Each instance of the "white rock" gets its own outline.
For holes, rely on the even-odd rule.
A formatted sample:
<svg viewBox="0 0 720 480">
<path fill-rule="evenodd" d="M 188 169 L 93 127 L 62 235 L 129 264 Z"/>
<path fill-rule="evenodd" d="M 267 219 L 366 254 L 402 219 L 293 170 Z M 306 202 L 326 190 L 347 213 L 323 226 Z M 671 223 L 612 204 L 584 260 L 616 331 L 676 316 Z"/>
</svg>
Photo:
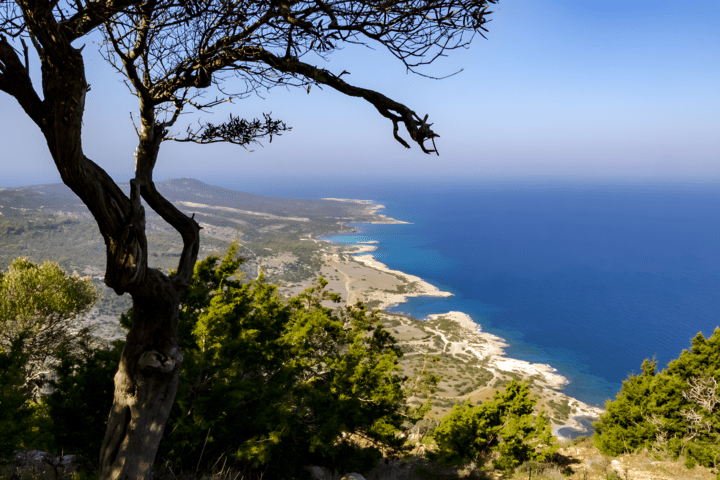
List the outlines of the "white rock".
<svg viewBox="0 0 720 480">
<path fill-rule="evenodd" d="M 344 476 L 343 476 L 341 480 L 366 480 L 361 474 L 354 472 L 350 473 L 349 473 Z"/>
</svg>

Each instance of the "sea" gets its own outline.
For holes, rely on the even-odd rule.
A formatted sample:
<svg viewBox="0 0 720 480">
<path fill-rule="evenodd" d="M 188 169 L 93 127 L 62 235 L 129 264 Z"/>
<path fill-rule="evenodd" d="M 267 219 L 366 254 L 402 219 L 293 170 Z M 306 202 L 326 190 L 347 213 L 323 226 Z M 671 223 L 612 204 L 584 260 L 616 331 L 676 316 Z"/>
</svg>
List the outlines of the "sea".
<svg viewBox="0 0 720 480">
<path fill-rule="evenodd" d="M 375 180 L 236 181 L 225 180 L 220 186 L 264 195 L 294 198 L 363 198 L 385 206 L 381 213 L 411 223 L 389 225 L 353 224 L 355 232 L 326 238 L 340 244 L 376 241 L 378 249 L 372 254 L 387 266 L 420 277 L 454 296 L 445 298 L 419 297 L 391 308 L 421 319 L 438 312 L 459 311 L 467 314 L 486 331 L 506 339 L 509 357 L 550 365 L 570 381 L 563 392 L 592 405 L 601 406 L 616 395 L 627 375 L 640 372 L 642 360 L 656 358 L 660 369 L 680 354 L 699 331 L 709 337 L 720 323 L 720 185 L 703 184 L 564 182 L 525 183 L 475 180 L 439 181 L 430 179 L 400 180 Z"/>
</svg>

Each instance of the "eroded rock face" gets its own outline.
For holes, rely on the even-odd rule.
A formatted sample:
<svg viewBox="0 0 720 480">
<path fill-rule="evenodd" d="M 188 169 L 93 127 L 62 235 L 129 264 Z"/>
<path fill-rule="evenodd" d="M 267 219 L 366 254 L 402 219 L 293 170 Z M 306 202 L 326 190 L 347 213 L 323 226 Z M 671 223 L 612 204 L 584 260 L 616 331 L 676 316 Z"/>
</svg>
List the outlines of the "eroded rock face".
<svg viewBox="0 0 720 480">
<path fill-rule="evenodd" d="M 343 476 L 341 480 L 365 480 L 365 479 L 361 474 L 353 472 L 354 473 L 349 473 L 344 476 Z"/>
<path fill-rule="evenodd" d="M 12 463 L 13 468 L 17 474 L 21 474 L 26 471 L 40 472 L 49 470 L 61 475 L 71 473 L 77 469 L 76 460 L 76 455 L 52 456 L 51 454 L 37 450 L 32 450 L 17 453 Z"/>
<path fill-rule="evenodd" d="M 306 470 L 310 473 L 313 480 L 334 480 L 338 478 L 337 471 L 334 475 L 328 468 L 316 466 L 307 466 Z M 351 472 L 353 473 L 348 473 L 342 476 L 339 480 L 366 480 L 364 476 L 355 472 Z"/>
</svg>

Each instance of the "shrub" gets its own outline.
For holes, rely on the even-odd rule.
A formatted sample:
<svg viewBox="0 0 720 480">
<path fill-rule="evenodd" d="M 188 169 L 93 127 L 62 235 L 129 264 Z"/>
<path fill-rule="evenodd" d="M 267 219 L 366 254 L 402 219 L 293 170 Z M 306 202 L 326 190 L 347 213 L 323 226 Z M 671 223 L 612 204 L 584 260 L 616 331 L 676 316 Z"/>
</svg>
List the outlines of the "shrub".
<svg viewBox="0 0 720 480">
<path fill-rule="evenodd" d="M 47 412 L 51 421 L 49 432 L 54 439 L 54 453 L 69 452 L 77 455 L 83 464 L 96 465 L 105 431 L 109 412 L 112 406 L 114 393 L 114 375 L 117 370 L 124 341 L 116 341 L 107 348 L 100 348 L 96 345 L 92 345 L 90 338 L 86 337 L 77 341 L 76 349 L 70 351 L 65 345 L 61 346 L 57 354 L 59 362 L 56 368 L 56 378 L 49 382 L 55 390 L 41 401 L 47 405 Z"/>
<path fill-rule="evenodd" d="M 25 372 L 24 367 L 27 361 L 27 355 L 23 353 L 21 348 L 22 338 L 18 338 L 7 351 L 0 347 L 0 433 L 0 464 L 12 457 L 15 449 L 19 448 L 25 433 L 30 429 L 29 420 L 32 414 L 32 410 L 28 408 L 29 390 L 24 386 L 25 380 Z"/>
<path fill-rule="evenodd" d="M 196 265 L 194 277 L 182 305 L 179 329 L 184 358 L 177 397 L 158 456 L 181 470 L 195 469 L 203 460 L 213 462 L 219 458 L 244 471 L 254 470 L 272 476 L 302 475 L 301 467 L 309 463 L 348 468 L 352 462 L 364 465 L 379 457 L 373 451 L 361 452 L 359 446 L 341 440 L 343 433 L 354 433 L 369 445 L 384 444 L 399 446 L 403 441 L 396 436 L 407 412 L 402 387 L 403 379 L 396 375 L 399 352 L 394 347 L 394 339 L 382 327 L 378 318 L 360 304 L 335 312 L 324 305 L 339 300 L 339 295 L 327 292 L 325 279 L 286 303 L 276 295 L 276 286 L 264 283 L 263 278 L 243 283 L 237 273 L 241 260 L 234 258 L 237 247 L 233 246 L 221 261 L 218 257 L 209 257 Z"/>
<path fill-rule="evenodd" d="M 657 453 L 667 454 L 674 458 L 684 454 L 688 465 L 700 464 L 707 467 L 715 467 L 720 461 L 720 390 L 717 383 L 720 378 L 720 328 L 716 328 L 712 336 L 707 339 L 700 333 L 692 340 L 692 349 L 683 351 L 679 358 L 670 362 L 665 370 L 657 373 L 655 361 L 644 360 L 641 375 L 631 375 L 623 384 L 615 399 L 606 403 L 606 411 L 594 425 L 596 430 L 594 437 L 595 445 L 605 454 L 614 455 L 646 448 Z"/>
<path fill-rule="evenodd" d="M 551 429 L 542 411 L 537 417 L 532 415 L 536 400 L 530 398 L 530 392 L 527 384 L 521 384 L 513 380 L 509 382 L 505 391 L 496 393 L 493 401 L 487 402 L 480 405 L 472 405 L 469 401 L 462 405 L 456 405 L 442 421 L 434 433 L 440 456 L 451 461 L 473 461 L 482 464 L 482 459 L 491 452 L 497 452 L 500 456 L 493 460 L 493 467 L 509 472 L 522 463 L 530 460 L 542 462 L 554 454 L 558 447 L 552 436 Z"/>
</svg>

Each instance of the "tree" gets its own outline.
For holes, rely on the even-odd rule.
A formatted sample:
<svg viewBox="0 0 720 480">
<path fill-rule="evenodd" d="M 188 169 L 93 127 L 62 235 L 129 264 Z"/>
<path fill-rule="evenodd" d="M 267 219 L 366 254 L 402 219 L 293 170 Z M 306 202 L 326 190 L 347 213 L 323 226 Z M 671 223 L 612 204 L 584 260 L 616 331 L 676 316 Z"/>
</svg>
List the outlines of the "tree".
<svg viewBox="0 0 720 480">
<path fill-rule="evenodd" d="M 469 400 L 464 405 L 455 405 L 450 413 L 442 421 L 434 433 L 440 455 L 448 460 L 481 462 L 484 456 L 491 452 L 499 452 L 499 457 L 493 460 L 493 467 L 507 471 L 511 471 L 520 464 L 528 460 L 543 461 L 548 459 L 557 451 L 558 445 L 554 443 L 551 428 L 542 411 L 535 418 L 532 411 L 537 400 L 530 398 L 530 391 L 527 384 L 521 384 L 513 380 L 507 386 L 505 392 L 496 392 L 493 400 L 477 406 L 471 404 Z"/>
<path fill-rule="evenodd" d="M 168 424 L 170 431 L 160 445 L 160 456 L 180 469 L 193 469 L 203 460 L 213 463 L 223 456 L 223 462 L 277 476 L 293 478 L 302 472 L 296 470 L 309 463 L 326 464 L 346 460 L 353 452 L 352 446 L 337 443 L 342 433 L 352 433 L 378 443 L 398 444 L 397 434 L 407 412 L 402 389 L 403 379 L 396 374 L 400 352 L 394 349 L 394 341 L 375 316 L 358 304 L 336 312 L 322 304 L 326 301 L 338 301 L 340 296 L 327 292 L 324 279 L 286 303 L 276 295 L 276 286 L 264 283 L 263 278 L 242 283 L 237 270 L 241 261 L 233 258 L 238 248 L 234 244 L 223 259 L 212 256 L 198 263 L 180 317 L 180 339 L 185 358 L 177 400 Z"/>
<path fill-rule="evenodd" d="M 95 302 L 97 294 L 89 278 L 82 279 L 77 276 L 67 276 L 57 263 L 46 261 L 41 266 L 24 258 L 16 258 L 5 273 L 0 272 L 0 348 L 12 351 L 11 345 L 19 339 L 18 347 L 28 360 L 24 363 L 25 381 L 34 391 L 34 396 L 39 395 L 39 390 L 45 383 L 49 367 L 49 363 L 62 343 L 70 352 L 79 349 L 78 341 L 88 329 L 77 328 L 78 317 L 89 310 Z"/>
<path fill-rule="evenodd" d="M 96 292 L 89 279 L 66 275 L 56 263 L 47 261 L 40 265 L 23 258 L 16 258 L 9 266 L 7 272 L 0 272 L 0 429 L 3 433 L 0 442 L 0 457 L 9 458 L 15 450 L 29 441 L 35 415 L 38 410 L 31 400 L 39 401 L 40 390 L 49 378 L 48 374 L 56 363 L 58 349 L 75 352 L 81 348 L 81 343 L 89 334 L 89 328 L 78 328 L 77 319 L 95 303 Z"/>
<path fill-rule="evenodd" d="M 79 339 L 77 348 L 71 350 L 65 342 L 57 351 L 58 363 L 55 367 L 55 378 L 49 382 L 54 392 L 42 398 L 51 421 L 45 432 L 52 438 L 56 452 L 65 452 L 76 454 L 83 464 L 95 464 L 99 456 L 99 452 L 104 434 L 108 410 L 112 404 L 113 376 L 116 371 L 124 342 L 117 340 L 111 345 L 99 345 L 87 337 Z"/>
<path fill-rule="evenodd" d="M 105 283 L 118 294 L 130 293 L 137 319 L 127 337 L 117 376 L 114 401 L 101 453 L 101 478 L 142 478 L 150 471 L 177 389 L 181 354 L 178 343 L 177 324 L 182 297 L 190 283 L 199 247 L 199 225 L 157 192 L 152 176 L 162 142 L 171 140 L 201 143 L 226 142 L 244 145 L 287 131 L 285 124 L 266 115 L 262 120 L 244 120 L 234 116 L 219 125 L 205 123 L 181 136 L 169 132 L 187 107 L 205 111 L 229 99 L 239 99 L 261 87 L 326 85 L 346 95 L 364 99 L 392 122 L 394 138 L 409 148 L 398 132 L 400 122 L 424 152 L 433 152 L 424 143 L 437 137 L 428 122 L 408 107 L 377 92 L 348 84 L 339 75 L 304 60 L 309 52 L 325 57 L 344 43 L 381 45 L 413 71 L 455 48 L 466 47 L 476 33 L 483 34 L 493 0 L 360 1 L 212 0 L 113 0 L 85 1 L 0 0 L 0 90 L 14 97 L 43 134 L 62 181 L 76 193 L 93 215 L 105 242 L 107 255 Z M 104 37 L 103 53 L 117 70 L 139 102 L 135 171 L 128 198 L 103 169 L 84 155 L 81 141 L 83 113 L 89 90 L 80 43 L 98 29 Z M 171 277 L 148 267 L 144 209 L 141 199 L 182 235 L 183 247 L 176 273 Z M 41 63 L 42 96 L 31 83 L 28 42 Z M 222 96 L 207 100 L 202 94 L 214 85 Z M 243 88 L 231 92 L 238 86 L 224 81 L 235 74 Z"/>
<path fill-rule="evenodd" d="M 692 348 L 682 352 L 678 359 L 672 360 L 663 371 L 657 372 L 657 361 L 644 360 L 641 375 L 631 375 L 625 380 L 615 399 L 606 403 L 606 411 L 595 424 L 594 443 L 604 454 L 614 455 L 636 451 L 644 448 L 659 454 L 667 454 L 675 458 L 683 454 L 688 465 L 699 463 L 705 466 L 717 466 L 720 462 L 720 398 L 717 381 L 720 377 L 720 328 L 716 328 L 712 336 L 706 339 L 700 332 L 692 341 Z"/>
<path fill-rule="evenodd" d="M 27 355 L 22 352 L 21 344 L 24 338 L 18 337 L 7 350 L 0 345 L 0 429 L 3 433 L 0 437 L 0 465 L 11 458 L 28 427 L 28 421 L 33 412 L 28 408 L 29 392 L 24 386 L 25 375 L 24 367 L 27 362 Z"/>
</svg>

